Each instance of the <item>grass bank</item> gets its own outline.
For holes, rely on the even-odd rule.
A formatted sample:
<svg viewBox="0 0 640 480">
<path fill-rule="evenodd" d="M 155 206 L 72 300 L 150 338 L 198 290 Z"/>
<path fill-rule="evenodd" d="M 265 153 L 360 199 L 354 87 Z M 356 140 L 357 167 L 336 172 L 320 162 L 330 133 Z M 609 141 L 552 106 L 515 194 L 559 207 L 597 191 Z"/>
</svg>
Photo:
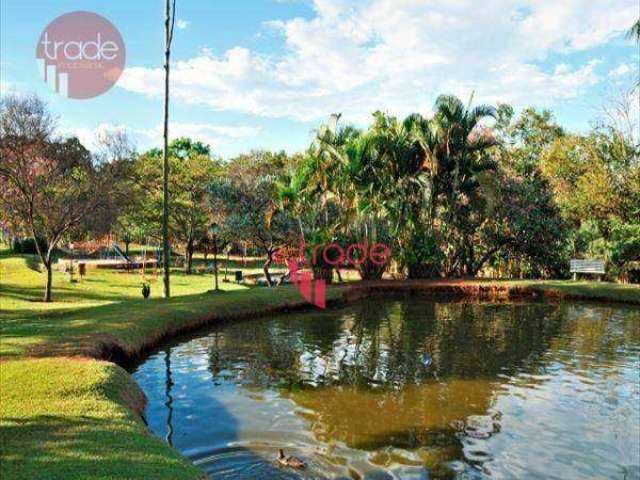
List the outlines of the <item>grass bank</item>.
<svg viewBox="0 0 640 480">
<path fill-rule="evenodd" d="M 140 294 L 140 278 L 137 273 L 91 270 L 81 283 L 70 284 L 62 274 L 56 274 L 53 305 L 39 302 L 42 291 L 42 275 L 35 269 L 33 257 L 2 254 L 0 258 L 0 454 L 0 478 L 23 479 L 129 479 L 200 478 L 202 473 L 176 452 L 149 433 L 139 417 L 144 396 L 125 371 L 112 363 L 85 358 L 91 356 L 103 358 L 111 354 L 133 355 L 161 340 L 165 336 L 217 319 L 253 316 L 280 309 L 302 306 L 305 302 L 295 288 L 287 287 L 275 289 L 247 288 L 232 284 L 220 284 L 227 291 L 219 294 L 206 293 L 214 281 L 211 274 L 186 275 L 176 272 L 172 281 L 174 297 L 168 300 L 158 298 L 159 284 L 152 291 L 152 299 L 142 300 Z M 450 292 L 475 295 L 479 292 L 507 295 L 511 292 L 540 293 L 545 295 L 640 303 L 640 287 L 589 282 L 476 281 L 406 282 L 380 282 L 377 288 L 379 295 L 394 289 Z M 328 290 L 329 300 L 340 298 L 346 289 L 338 288 Z M 350 292 L 370 290 L 370 286 L 348 287 Z"/>
<path fill-rule="evenodd" d="M 618 284 L 603 282 L 560 280 L 504 280 L 482 279 L 453 279 L 449 280 L 386 280 L 361 284 L 353 284 L 353 289 L 364 289 L 369 294 L 382 294 L 394 291 L 398 291 L 408 293 L 429 295 L 433 294 L 454 295 L 464 297 L 491 299 L 503 299 L 525 297 L 542 297 L 550 299 L 566 299 L 611 302 L 615 302 L 640 305 L 640 285 Z"/>
<path fill-rule="evenodd" d="M 214 287 L 213 274 L 197 273 L 186 275 L 178 269 L 173 272 L 171 285 L 174 298 L 168 301 L 161 298 L 161 279 L 148 272 L 152 287 L 150 299 L 144 300 L 141 295 L 142 277 L 138 271 L 90 270 L 82 281 L 72 284 L 62 272 L 54 272 L 54 303 L 45 303 L 40 301 L 43 292 L 44 274 L 38 271 L 36 257 L 28 255 L 12 255 L 5 252 L 0 255 L 0 358 L 16 357 L 37 352 L 41 354 L 92 355 L 91 347 L 115 339 L 121 342 L 123 349 L 131 353 L 150 335 L 155 338 L 159 332 L 179 326 L 182 321 L 189 322 L 217 310 L 228 311 L 227 307 L 240 302 L 246 312 L 251 305 L 250 296 L 236 296 L 242 292 L 255 292 L 257 305 L 263 305 L 271 296 L 266 291 L 248 288 L 234 283 L 219 282 L 225 298 L 215 299 L 206 292 Z M 258 269 L 254 267 L 242 270 L 246 273 L 252 273 Z"/>
<path fill-rule="evenodd" d="M 563 297 L 586 300 L 597 300 L 611 302 L 620 302 L 632 304 L 640 304 L 640 286 L 636 285 L 630 285 L 602 282 L 582 281 L 560 280 L 551 280 L 543 282 L 535 281 L 523 281 L 522 284 L 534 290 L 547 293 L 548 297 Z"/>
<path fill-rule="evenodd" d="M 0 421 L 0 478 L 7 479 L 143 479 L 194 479 L 203 478 L 202 472 L 184 459 L 174 450 L 150 434 L 138 414 L 144 406 L 142 393 L 130 376 L 121 368 L 109 362 L 75 360 L 66 358 L 50 358 L 9 361 L 0 363 L 1 380 L 0 397 L 1 412 Z"/>
</svg>

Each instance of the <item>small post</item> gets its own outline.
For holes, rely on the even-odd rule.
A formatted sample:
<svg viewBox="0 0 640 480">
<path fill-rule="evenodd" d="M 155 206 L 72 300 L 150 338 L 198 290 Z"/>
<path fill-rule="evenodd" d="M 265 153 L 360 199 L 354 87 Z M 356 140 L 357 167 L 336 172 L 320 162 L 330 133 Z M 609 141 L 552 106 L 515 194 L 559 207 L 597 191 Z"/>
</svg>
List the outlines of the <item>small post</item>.
<svg viewBox="0 0 640 480">
<path fill-rule="evenodd" d="M 227 279 L 228 269 L 230 258 L 230 251 L 231 250 L 227 249 L 227 259 L 225 267 L 224 282 L 225 282 L 229 281 Z"/>
<path fill-rule="evenodd" d="M 215 236 L 214 237 L 214 264 L 215 284 L 215 291 L 219 291 L 218 271 L 217 250 L 217 240 Z"/>
<path fill-rule="evenodd" d="M 215 287 L 215 291 L 218 292 L 219 290 L 218 270 L 217 253 L 217 236 L 219 231 L 219 227 L 216 223 L 212 223 L 209 229 L 209 232 L 211 236 L 213 241 L 214 255 L 214 265 Z"/>
</svg>

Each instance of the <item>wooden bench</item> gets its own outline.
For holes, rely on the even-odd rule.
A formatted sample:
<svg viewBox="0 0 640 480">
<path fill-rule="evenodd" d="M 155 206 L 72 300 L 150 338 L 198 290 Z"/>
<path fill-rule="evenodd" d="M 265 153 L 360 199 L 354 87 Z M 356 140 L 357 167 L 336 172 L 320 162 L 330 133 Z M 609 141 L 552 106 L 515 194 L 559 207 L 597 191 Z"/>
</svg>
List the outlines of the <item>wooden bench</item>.
<svg viewBox="0 0 640 480">
<path fill-rule="evenodd" d="M 597 259 L 570 259 L 570 271 L 573 275 L 573 279 L 577 280 L 578 273 L 587 274 L 593 274 L 598 275 L 599 280 L 606 272 L 605 269 L 605 261 Z"/>
</svg>

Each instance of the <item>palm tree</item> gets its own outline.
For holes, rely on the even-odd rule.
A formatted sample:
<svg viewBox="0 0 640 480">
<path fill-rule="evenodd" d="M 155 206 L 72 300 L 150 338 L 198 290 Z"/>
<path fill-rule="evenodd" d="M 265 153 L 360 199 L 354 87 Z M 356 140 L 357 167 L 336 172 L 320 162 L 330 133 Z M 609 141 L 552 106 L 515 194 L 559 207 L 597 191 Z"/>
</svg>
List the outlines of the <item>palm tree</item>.
<svg viewBox="0 0 640 480">
<path fill-rule="evenodd" d="M 475 214 L 482 207 L 482 199 L 480 195 L 480 178 L 483 173 L 495 169 L 496 163 L 484 154 L 488 148 L 498 143 L 487 129 L 483 128 L 482 121 L 487 118 L 495 118 L 496 112 L 494 107 L 481 105 L 474 108 L 466 107 L 461 100 L 454 96 L 444 95 L 436 100 L 434 117 L 435 133 L 432 139 L 432 151 L 426 152 L 432 160 L 437 172 L 433 176 L 434 195 L 441 197 L 446 212 L 443 224 L 447 229 L 444 236 L 449 249 L 447 274 L 463 274 L 474 275 L 477 271 L 474 245 L 470 238 L 480 226 Z"/>
<path fill-rule="evenodd" d="M 333 115 L 329 123 L 319 129 L 316 140 L 288 183 L 280 188 L 281 200 L 289 202 L 295 199 L 297 211 L 311 218 L 318 203 L 324 218 L 312 219 L 312 230 L 323 232 L 321 241 L 333 241 L 340 236 L 360 241 L 366 237 L 372 243 L 381 239 L 389 241 L 392 237 L 404 265 L 408 267 L 410 276 L 433 275 L 440 270 L 441 249 L 438 245 L 438 237 L 451 244 L 448 270 L 463 273 L 475 273 L 474 250 L 470 237 L 478 227 L 474 219 L 480 207 L 480 175 L 496 166 L 485 158 L 484 151 L 497 142 L 480 126 L 483 118 L 496 116 L 493 107 L 483 106 L 468 108 L 454 96 L 442 96 L 437 99 L 435 116 L 430 120 L 414 113 L 402 121 L 377 111 L 372 127 L 363 133 L 349 127 L 338 128 L 339 115 Z M 366 278 L 378 278 L 384 270 L 365 267 L 360 273 Z"/>
<path fill-rule="evenodd" d="M 630 29 L 628 33 L 628 36 L 635 39 L 639 44 L 640 42 L 640 18 L 638 18 L 638 19 L 635 23 Z"/>
</svg>

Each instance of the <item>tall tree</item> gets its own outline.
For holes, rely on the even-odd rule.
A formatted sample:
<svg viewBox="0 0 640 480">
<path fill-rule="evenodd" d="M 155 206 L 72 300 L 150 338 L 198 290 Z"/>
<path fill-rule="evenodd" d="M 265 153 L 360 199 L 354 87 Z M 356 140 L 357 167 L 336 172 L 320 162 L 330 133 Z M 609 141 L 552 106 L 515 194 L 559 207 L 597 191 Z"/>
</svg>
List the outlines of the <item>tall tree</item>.
<svg viewBox="0 0 640 480">
<path fill-rule="evenodd" d="M 212 182 L 210 196 L 212 209 L 218 216 L 223 230 L 221 235 L 228 241 L 245 241 L 256 246 L 266 257 L 263 269 L 268 285 L 273 285 L 270 269 L 278 252 L 286 247 L 297 244 L 298 240 L 297 236 L 298 228 L 293 218 L 285 211 L 278 208 L 278 186 L 288 161 L 287 154 L 256 151 L 246 155 L 241 155 L 230 162 L 223 177 L 218 178 Z"/>
<path fill-rule="evenodd" d="M 163 204 L 162 208 L 163 212 L 162 223 L 163 251 L 163 276 L 164 294 L 165 298 L 170 298 L 170 276 L 169 253 L 170 246 L 169 231 L 169 161 L 168 143 L 169 105 L 169 85 L 170 63 L 171 46 L 173 38 L 175 22 L 175 0 L 165 0 L 164 39 L 164 59 L 165 81 L 163 127 Z"/>
<path fill-rule="evenodd" d="M 481 181 L 482 177 L 494 171 L 496 166 L 487 151 L 498 143 L 491 131 L 483 127 L 482 122 L 489 118 L 495 118 L 496 112 L 492 106 L 482 105 L 471 108 L 455 96 L 443 95 L 436 99 L 433 132 L 430 143 L 424 153 L 427 159 L 432 177 L 436 213 L 440 227 L 438 233 L 439 241 L 443 244 L 446 261 L 445 274 L 450 275 L 475 275 L 476 255 L 476 246 L 471 240 L 486 218 L 485 203 Z"/>
<path fill-rule="evenodd" d="M 633 38 L 639 43 L 640 43 L 640 19 L 639 17 L 629 31 L 629 35 Z"/>
<path fill-rule="evenodd" d="M 169 155 L 170 175 L 169 179 L 172 202 L 169 206 L 168 228 L 172 239 L 184 249 L 185 260 L 184 265 L 185 273 L 190 274 L 192 270 L 192 260 L 196 242 L 205 235 L 211 219 L 210 205 L 207 198 L 209 185 L 220 172 L 221 166 L 218 160 L 211 158 L 208 146 L 187 138 L 180 138 L 171 142 L 167 148 Z M 161 222 L 157 212 L 162 211 L 163 195 L 162 189 L 157 180 L 161 174 L 163 160 L 160 150 L 152 149 L 141 156 L 136 162 L 136 174 L 137 186 L 134 196 L 141 200 L 136 206 L 135 210 L 129 213 L 128 217 L 132 215 L 138 220 L 140 225 L 157 225 Z"/>
<path fill-rule="evenodd" d="M 52 301 L 53 252 L 62 240 L 91 216 L 98 215 L 110 207 L 110 201 L 119 182 L 118 176 L 119 166 L 117 162 L 95 162 L 90 152 L 81 145 L 77 138 L 60 139 L 54 136 L 56 122 L 44 103 L 37 97 L 22 97 L 8 96 L 0 102 L 0 199 L 2 219 L 21 234 L 26 234 L 34 239 L 38 255 L 46 271 L 45 302 Z"/>
</svg>

